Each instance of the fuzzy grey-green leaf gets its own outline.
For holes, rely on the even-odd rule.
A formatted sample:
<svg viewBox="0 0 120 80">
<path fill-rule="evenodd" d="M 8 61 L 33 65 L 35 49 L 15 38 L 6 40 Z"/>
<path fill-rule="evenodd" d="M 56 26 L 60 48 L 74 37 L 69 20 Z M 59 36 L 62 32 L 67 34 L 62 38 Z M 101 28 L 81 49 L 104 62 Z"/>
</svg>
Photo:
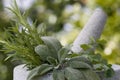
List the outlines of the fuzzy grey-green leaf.
<svg viewBox="0 0 120 80">
<path fill-rule="evenodd" d="M 91 62 L 86 58 L 83 56 L 76 56 L 78 57 L 74 57 L 69 60 L 72 61 L 78 61 L 87 63 L 92 66 Z"/>
<path fill-rule="evenodd" d="M 62 48 L 62 46 L 60 42 L 56 39 L 52 37 L 44 36 L 45 37 L 41 37 L 41 38 L 48 47 L 50 51 L 51 51 L 54 56 L 54 58 L 58 58 L 57 52 Z"/>
<path fill-rule="evenodd" d="M 64 71 L 65 70 L 57 70 L 53 71 L 53 80 L 65 80 Z"/>
<path fill-rule="evenodd" d="M 38 70 L 40 67 L 41 66 L 38 67 L 33 69 L 29 74 L 27 78 L 27 80 L 32 80 L 37 74 L 38 76 Z"/>
<path fill-rule="evenodd" d="M 33 69 L 29 74 L 27 80 L 32 80 L 38 76 L 40 77 L 40 76 L 44 75 L 44 74 L 49 72 L 49 71 L 53 69 L 53 67 L 47 64 L 43 64 Z"/>
<path fill-rule="evenodd" d="M 91 69 L 91 66 L 88 64 L 84 62 L 76 61 L 70 61 L 69 64 L 70 67 L 78 69 Z"/>
<path fill-rule="evenodd" d="M 68 67 L 65 69 L 65 76 L 67 80 L 85 80 L 85 77 L 84 79 L 83 75 L 79 70 Z"/>
<path fill-rule="evenodd" d="M 85 70 L 80 70 L 85 78 L 85 80 L 100 80 L 99 76 L 97 75 L 98 74 L 93 71 L 94 70 L 87 69 Z"/>
<path fill-rule="evenodd" d="M 70 50 L 66 48 L 61 48 L 58 53 L 58 58 L 60 62 L 64 60 L 69 54 L 68 53 Z"/>
<path fill-rule="evenodd" d="M 41 59 L 45 61 L 48 56 L 52 56 L 49 54 L 51 54 L 48 48 L 46 47 L 48 46 L 42 45 L 37 45 L 39 46 L 35 47 L 35 52 L 39 55 Z"/>
<path fill-rule="evenodd" d="M 52 65 L 56 66 L 58 63 L 57 59 L 56 59 L 52 57 L 47 57 L 47 61 Z"/>
</svg>

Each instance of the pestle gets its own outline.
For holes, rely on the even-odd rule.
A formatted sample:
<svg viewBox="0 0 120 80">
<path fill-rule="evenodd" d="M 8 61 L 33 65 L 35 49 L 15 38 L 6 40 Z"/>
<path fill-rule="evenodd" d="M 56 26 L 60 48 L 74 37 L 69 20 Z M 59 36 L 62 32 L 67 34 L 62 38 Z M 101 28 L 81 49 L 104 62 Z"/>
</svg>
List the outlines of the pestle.
<svg viewBox="0 0 120 80">
<path fill-rule="evenodd" d="M 80 48 L 80 45 L 85 44 L 87 44 L 91 42 L 91 38 L 93 38 L 95 40 L 99 39 L 102 32 L 104 28 L 105 22 L 106 24 L 107 15 L 106 14 L 102 9 L 98 8 L 99 9 L 96 9 L 90 18 L 87 23 L 81 31 L 78 36 L 73 43 L 73 44 L 72 48 L 71 48 L 73 52 L 78 53 L 82 51 L 82 48 Z"/>
</svg>

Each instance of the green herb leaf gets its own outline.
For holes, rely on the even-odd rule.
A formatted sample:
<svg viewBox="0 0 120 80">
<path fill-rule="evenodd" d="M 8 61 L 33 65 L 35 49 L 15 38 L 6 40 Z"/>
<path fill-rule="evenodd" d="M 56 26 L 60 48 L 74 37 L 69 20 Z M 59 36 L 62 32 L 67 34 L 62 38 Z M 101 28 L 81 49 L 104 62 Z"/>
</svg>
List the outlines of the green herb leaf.
<svg viewBox="0 0 120 80">
<path fill-rule="evenodd" d="M 57 53 L 62 47 L 61 43 L 56 39 L 55 38 L 46 36 L 47 37 L 43 36 L 45 37 L 41 37 L 41 38 L 48 47 L 51 52 L 53 53 L 55 59 L 56 58 L 57 60 L 58 56 Z"/>
<path fill-rule="evenodd" d="M 78 57 L 74 57 L 69 60 L 72 61 L 77 61 L 84 62 L 90 65 L 92 65 L 90 61 L 90 60 L 83 56 L 76 56 Z"/>
<path fill-rule="evenodd" d="M 65 80 L 64 71 L 65 70 L 57 70 L 53 71 L 53 80 Z"/>
<path fill-rule="evenodd" d="M 87 44 L 84 44 L 80 45 L 81 48 L 86 51 L 87 50 L 91 48 L 90 45 Z"/>
<path fill-rule="evenodd" d="M 68 63 L 70 67 L 78 69 L 92 69 L 92 67 L 88 64 L 84 62 L 76 61 L 71 61 Z"/>
<path fill-rule="evenodd" d="M 81 71 L 83 75 L 85 80 L 100 80 L 99 76 L 97 75 L 98 74 L 93 71 L 94 70 L 89 69 L 85 69 L 87 70 L 79 70 Z"/>
<path fill-rule="evenodd" d="M 91 54 L 93 55 L 88 55 L 89 60 L 94 64 L 97 64 L 102 62 L 102 58 L 100 54 Z"/>
<path fill-rule="evenodd" d="M 47 46 L 43 45 L 37 45 L 39 46 L 35 47 L 35 52 L 39 55 L 41 59 L 45 61 L 46 59 L 47 61 L 47 57 L 50 56 L 51 56 L 51 54 Z"/>
<path fill-rule="evenodd" d="M 7 56 L 4 61 L 6 61 L 11 58 L 17 55 L 15 54 L 10 54 L 9 56 L 8 54 L 8 58 Z"/>
<path fill-rule="evenodd" d="M 79 70 L 68 67 L 65 69 L 65 76 L 67 80 L 86 80 L 83 76 L 83 75 Z"/>
<path fill-rule="evenodd" d="M 32 80 L 38 76 L 40 77 L 40 76 L 44 75 L 44 74 L 49 72 L 49 71 L 53 69 L 53 67 L 47 64 L 43 64 L 33 69 L 29 74 L 27 78 L 27 80 Z"/>
<path fill-rule="evenodd" d="M 50 64 L 55 66 L 59 64 L 58 63 L 57 59 L 54 58 L 49 56 L 48 58 L 47 56 L 47 60 Z"/>
<path fill-rule="evenodd" d="M 111 68 L 109 69 L 105 72 L 107 78 L 110 77 L 112 77 L 115 73 L 113 69 Z"/>
<path fill-rule="evenodd" d="M 65 60 L 65 58 L 70 54 L 68 54 L 70 50 L 64 47 L 65 48 L 61 48 L 58 53 L 58 58 L 60 63 Z"/>
</svg>

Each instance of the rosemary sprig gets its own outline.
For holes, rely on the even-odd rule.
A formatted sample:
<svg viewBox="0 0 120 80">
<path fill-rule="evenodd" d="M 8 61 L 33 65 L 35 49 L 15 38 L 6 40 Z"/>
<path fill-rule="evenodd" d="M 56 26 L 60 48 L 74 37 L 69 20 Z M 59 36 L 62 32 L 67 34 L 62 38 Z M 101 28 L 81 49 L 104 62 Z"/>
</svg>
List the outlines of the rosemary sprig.
<svg viewBox="0 0 120 80">
<path fill-rule="evenodd" d="M 35 53 L 34 49 L 37 45 L 42 44 L 43 44 L 43 42 L 40 37 L 43 36 L 47 35 L 46 34 L 45 27 L 44 25 L 39 28 L 39 31 L 38 31 L 36 26 L 35 23 L 30 24 L 27 20 L 26 13 L 23 13 L 23 15 L 17 5 L 16 1 L 14 0 L 14 5 L 13 3 L 12 8 L 6 8 L 9 9 L 14 15 L 15 13 L 15 25 L 12 25 L 14 26 L 6 30 L 6 34 L 9 35 L 6 39 L 4 39 L 0 40 L 0 43 L 4 44 L 3 48 L 4 47 L 3 51 L 5 51 L 5 52 L 10 54 L 7 59 L 10 59 L 8 58 L 15 56 L 13 57 L 16 57 L 22 61 L 26 64 L 28 68 L 33 68 L 41 64 L 41 60 L 39 56 Z M 13 56 L 11 56 L 12 54 Z"/>
</svg>

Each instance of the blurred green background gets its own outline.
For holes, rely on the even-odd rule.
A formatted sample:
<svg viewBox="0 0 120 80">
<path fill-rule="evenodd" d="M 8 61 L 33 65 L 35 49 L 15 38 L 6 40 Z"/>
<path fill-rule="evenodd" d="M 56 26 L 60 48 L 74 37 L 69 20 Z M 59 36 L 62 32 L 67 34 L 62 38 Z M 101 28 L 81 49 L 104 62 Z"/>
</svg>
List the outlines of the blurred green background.
<svg viewBox="0 0 120 80">
<path fill-rule="evenodd" d="M 104 0 L 106 1 L 100 0 L 16 0 L 21 11 L 22 12 L 23 12 L 27 10 L 28 16 L 28 21 L 31 22 L 35 22 L 37 19 L 37 23 L 36 26 L 40 26 L 41 23 L 45 23 L 47 27 L 48 35 L 52 35 L 56 37 L 60 40 L 63 45 L 66 45 L 73 42 L 76 37 L 87 21 L 94 10 L 99 7 L 103 9 L 107 14 L 108 15 L 108 19 L 104 30 L 102 34 L 101 39 L 103 39 L 107 41 L 107 42 L 105 45 L 104 49 L 101 53 L 105 59 L 106 58 L 109 62 L 109 63 L 113 63 L 120 64 L 120 0 Z M 10 4 L 12 4 L 12 0 L 0 0 L 0 39 L 3 38 L 5 38 L 7 36 L 4 31 L 12 26 L 11 23 L 15 23 L 11 20 L 14 18 L 14 15 L 8 10 L 4 7 L 10 7 Z M 6 61 L 4 61 L 4 60 L 7 55 L 1 51 L 0 52 L 0 80 L 13 80 L 13 68 L 19 63 L 10 60 Z M 3 47 L 1 46 L 0 46 L 1 49 Z"/>
</svg>

